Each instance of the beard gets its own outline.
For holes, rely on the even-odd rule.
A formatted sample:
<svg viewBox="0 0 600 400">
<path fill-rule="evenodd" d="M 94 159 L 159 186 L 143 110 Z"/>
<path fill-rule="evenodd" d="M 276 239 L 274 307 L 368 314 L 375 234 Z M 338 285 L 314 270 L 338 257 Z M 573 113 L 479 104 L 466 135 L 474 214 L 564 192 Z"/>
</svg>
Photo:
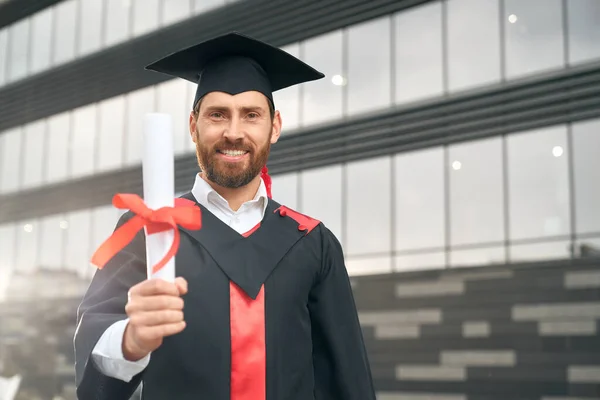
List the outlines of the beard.
<svg viewBox="0 0 600 400">
<path fill-rule="evenodd" d="M 270 152 L 271 142 L 270 144 L 271 134 L 265 144 L 261 148 L 256 148 L 244 141 L 234 143 L 226 139 L 221 140 L 213 146 L 204 146 L 199 139 L 198 131 L 196 131 L 197 138 L 196 143 L 196 153 L 199 166 L 208 180 L 224 188 L 239 188 L 247 185 L 260 174 L 262 169 L 266 164 Z M 228 162 L 220 159 L 217 149 L 225 149 L 247 151 L 247 159 L 243 162 Z"/>
</svg>

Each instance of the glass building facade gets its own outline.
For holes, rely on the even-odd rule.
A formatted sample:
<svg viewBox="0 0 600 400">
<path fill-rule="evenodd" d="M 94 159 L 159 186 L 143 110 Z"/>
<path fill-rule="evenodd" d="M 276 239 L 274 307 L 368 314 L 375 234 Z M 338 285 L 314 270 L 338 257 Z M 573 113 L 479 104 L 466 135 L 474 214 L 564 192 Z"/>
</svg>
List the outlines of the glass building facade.
<svg viewBox="0 0 600 400">
<path fill-rule="evenodd" d="M 323 221 L 341 240 L 346 254 L 348 271 L 353 275 L 376 274 L 409 270 L 512 263 L 594 256 L 600 250 L 600 116 L 513 131 L 490 137 L 422 146 L 417 149 L 352 160 L 274 175 L 273 194 L 277 201 Z M 277 92 L 274 99 L 283 116 L 283 136 L 298 135 L 392 110 L 418 109 L 455 97 L 498 90 L 581 68 L 600 68 L 600 1 L 591 0 L 437 0 L 287 44 L 282 48 L 327 74 L 325 79 Z M 172 114 L 176 156 L 192 155 L 195 151 L 186 128 L 195 86 L 185 81 L 171 80 L 22 124 L 0 132 L 0 198 L 37 192 L 71 181 L 81 181 L 141 164 L 142 116 L 149 111 Z M 133 40 L 227 5 L 224 0 L 66 0 L 0 29 L 0 90 Z M 0 226 L 0 271 L 29 273 L 41 269 L 74 271 L 88 279 L 94 271 L 88 262 L 93 251 L 113 230 L 120 212 L 108 204 L 100 207 L 81 209 L 24 220 L 5 215 Z M 458 121 L 448 129 L 460 130 L 468 122 Z M 320 136 L 313 135 L 316 147 Z"/>
</svg>

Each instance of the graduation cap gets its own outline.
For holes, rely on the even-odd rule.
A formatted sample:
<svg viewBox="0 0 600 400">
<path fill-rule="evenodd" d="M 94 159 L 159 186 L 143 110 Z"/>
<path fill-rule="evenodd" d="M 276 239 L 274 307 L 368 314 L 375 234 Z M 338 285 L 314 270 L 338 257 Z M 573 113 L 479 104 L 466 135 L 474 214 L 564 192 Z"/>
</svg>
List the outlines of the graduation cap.
<svg viewBox="0 0 600 400">
<path fill-rule="evenodd" d="M 169 55 L 147 66 L 146 69 L 185 79 L 198 85 L 193 105 L 206 94 L 215 91 L 223 92 L 233 95 L 248 91 L 257 91 L 263 94 L 274 104 L 272 93 L 278 90 L 298 84 L 323 78 L 325 75 L 283 50 L 237 32 L 232 32 L 203 42 Z"/>
</svg>

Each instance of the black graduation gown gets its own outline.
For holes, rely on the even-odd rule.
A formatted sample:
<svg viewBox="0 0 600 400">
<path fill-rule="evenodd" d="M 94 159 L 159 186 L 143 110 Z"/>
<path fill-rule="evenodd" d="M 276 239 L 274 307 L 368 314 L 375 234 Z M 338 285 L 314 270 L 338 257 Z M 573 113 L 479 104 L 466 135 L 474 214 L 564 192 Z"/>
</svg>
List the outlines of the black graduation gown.
<svg viewBox="0 0 600 400">
<path fill-rule="evenodd" d="M 263 221 L 250 235 L 240 235 L 200 205 L 202 212 L 202 229 L 197 231 L 181 230 L 181 242 L 176 258 L 176 274 L 188 280 L 188 293 L 184 296 L 186 328 L 179 334 L 165 338 L 162 345 L 152 353 L 148 367 L 128 383 L 102 375 L 91 358 L 92 350 L 102 334 L 111 324 L 126 317 L 124 313 L 128 289 L 146 278 L 144 235 L 140 232 L 134 241 L 96 273 L 78 311 L 78 327 L 75 338 L 77 392 L 80 399 L 116 400 L 129 399 L 139 383 L 143 382 L 142 399 L 274 400 L 376 400 L 371 375 L 353 297 L 339 242 L 323 224 L 289 210 L 270 199 Z M 118 227 L 132 216 L 128 212 L 118 221 Z M 190 193 L 182 197 L 196 201 Z M 260 306 L 249 309 L 259 301 Z"/>
</svg>

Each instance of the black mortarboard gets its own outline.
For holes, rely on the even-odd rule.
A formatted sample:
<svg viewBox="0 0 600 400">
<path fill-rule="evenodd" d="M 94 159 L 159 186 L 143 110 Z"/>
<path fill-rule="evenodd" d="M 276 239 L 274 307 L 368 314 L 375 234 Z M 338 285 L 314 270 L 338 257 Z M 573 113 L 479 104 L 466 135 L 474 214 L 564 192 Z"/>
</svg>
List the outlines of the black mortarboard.
<svg viewBox="0 0 600 400">
<path fill-rule="evenodd" d="M 278 48 L 236 32 L 211 39 L 167 56 L 147 66 L 146 69 L 155 71 L 178 77 L 198 84 L 194 102 L 194 107 L 200 98 L 209 93 L 215 91 L 225 92 L 233 95 L 247 91 L 257 91 L 262 93 L 273 103 L 272 92 L 297 84 L 323 78 L 323 74 L 290 54 Z"/>
</svg>

